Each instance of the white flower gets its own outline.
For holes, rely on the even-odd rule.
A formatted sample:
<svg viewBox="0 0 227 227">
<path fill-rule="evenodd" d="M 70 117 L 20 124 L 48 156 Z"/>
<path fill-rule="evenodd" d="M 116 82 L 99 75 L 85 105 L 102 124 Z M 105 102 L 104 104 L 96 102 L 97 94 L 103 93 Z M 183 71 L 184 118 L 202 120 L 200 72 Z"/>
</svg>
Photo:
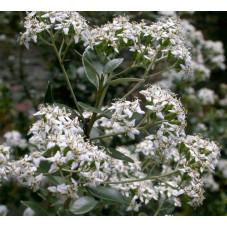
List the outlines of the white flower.
<svg viewBox="0 0 227 227">
<path fill-rule="evenodd" d="M 78 198 L 77 192 L 78 190 L 77 182 L 73 179 L 71 179 L 71 184 L 65 184 L 65 183 L 55 186 L 48 187 L 48 191 L 49 191 L 57 195 L 58 196 L 63 196 L 70 197 L 76 199 L 74 198 Z"/>
<path fill-rule="evenodd" d="M 8 212 L 8 210 L 7 206 L 3 205 L 0 205 L 0 216 L 6 216 Z"/>
<path fill-rule="evenodd" d="M 29 207 L 25 209 L 23 213 L 23 216 L 35 216 L 35 212 L 30 208 Z"/>
<path fill-rule="evenodd" d="M 53 172 L 57 171 L 61 165 L 62 166 L 65 162 L 66 164 L 66 158 L 61 155 L 60 151 L 57 151 L 57 152 L 53 157 L 49 158 L 47 158 L 47 160 L 53 163 L 50 168 L 49 171 L 50 173 Z"/>
<path fill-rule="evenodd" d="M 203 88 L 199 90 L 198 93 L 198 98 L 201 100 L 202 104 L 206 105 L 210 104 L 214 104 L 216 99 L 217 99 L 217 95 L 215 94 L 213 90 L 207 88 Z"/>
<path fill-rule="evenodd" d="M 27 147 L 27 143 L 25 139 L 22 139 L 22 138 L 21 134 L 17 131 L 13 130 L 13 131 L 8 132 L 4 134 L 4 136 L 6 139 L 6 144 L 11 147 L 18 147 L 22 149 L 25 149 Z"/>
</svg>

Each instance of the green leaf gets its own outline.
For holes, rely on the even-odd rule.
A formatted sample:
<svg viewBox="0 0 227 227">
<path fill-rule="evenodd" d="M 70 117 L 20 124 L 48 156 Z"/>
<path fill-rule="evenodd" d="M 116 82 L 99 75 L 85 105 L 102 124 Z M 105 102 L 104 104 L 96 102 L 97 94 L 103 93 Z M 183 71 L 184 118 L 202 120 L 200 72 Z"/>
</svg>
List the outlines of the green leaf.
<svg viewBox="0 0 227 227">
<path fill-rule="evenodd" d="M 56 179 L 57 178 L 51 175 L 47 175 L 49 176 L 46 176 L 51 183 L 55 185 L 59 185 L 61 183 Z"/>
<path fill-rule="evenodd" d="M 114 71 L 123 61 L 125 59 L 121 58 L 117 58 L 119 59 L 114 59 L 110 61 L 107 63 L 106 64 L 104 67 L 104 73 L 110 73 Z"/>
<path fill-rule="evenodd" d="M 81 197 L 73 202 L 69 209 L 72 213 L 77 215 L 84 214 L 92 210 L 96 206 L 98 202 L 92 197 L 88 196 L 85 196 Z"/>
<path fill-rule="evenodd" d="M 146 45 L 147 47 L 150 43 L 152 39 L 151 35 L 148 35 L 146 39 Z"/>
<path fill-rule="evenodd" d="M 120 83 L 129 82 L 144 82 L 145 80 L 144 79 L 132 78 L 121 78 L 119 79 L 113 80 L 108 82 L 106 85 L 116 85 Z"/>
<path fill-rule="evenodd" d="M 37 191 L 37 194 L 44 200 L 46 200 L 46 196 L 48 195 L 48 191 L 46 189 L 42 188 L 40 188 L 38 193 Z"/>
<path fill-rule="evenodd" d="M 121 160 L 128 162 L 134 163 L 133 159 L 132 159 L 129 157 L 116 150 L 113 148 L 109 147 L 105 147 L 106 151 L 111 157 L 116 159 Z"/>
<path fill-rule="evenodd" d="M 47 104 L 53 104 L 54 102 L 52 92 L 52 88 L 49 80 L 47 86 L 47 87 L 44 99 L 44 103 Z"/>
<path fill-rule="evenodd" d="M 49 169 L 50 169 L 51 163 L 45 160 L 43 160 L 40 162 L 39 169 L 42 173 L 48 173 Z"/>
<path fill-rule="evenodd" d="M 31 208 L 35 213 L 36 215 L 41 216 L 48 216 L 48 213 L 40 206 L 34 202 L 28 201 L 21 201 L 21 203 L 27 207 Z"/>
<path fill-rule="evenodd" d="M 170 61 L 172 57 L 172 55 L 171 51 L 169 51 L 167 57 L 167 62 L 171 62 Z"/>
<path fill-rule="evenodd" d="M 80 102 L 77 103 L 84 109 L 92 112 L 101 114 L 108 118 L 111 118 L 111 115 L 101 110 L 94 107 L 92 107 L 84 103 Z"/>
<path fill-rule="evenodd" d="M 113 188 L 101 186 L 98 186 L 94 188 L 88 187 L 87 186 L 87 190 L 94 196 L 105 200 L 109 200 L 114 202 L 122 204 L 129 205 L 130 202 L 128 198 L 124 197 L 119 191 Z"/>
<path fill-rule="evenodd" d="M 83 56 L 82 61 L 85 71 L 85 73 L 89 81 L 96 87 L 100 86 L 99 85 L 99 79 L 101 75 L 103 72 L 103 66 L 99 60 L 98 56 L 93 52 L 95 51 L 88 50 L 83 53 Z"/>
</svg>

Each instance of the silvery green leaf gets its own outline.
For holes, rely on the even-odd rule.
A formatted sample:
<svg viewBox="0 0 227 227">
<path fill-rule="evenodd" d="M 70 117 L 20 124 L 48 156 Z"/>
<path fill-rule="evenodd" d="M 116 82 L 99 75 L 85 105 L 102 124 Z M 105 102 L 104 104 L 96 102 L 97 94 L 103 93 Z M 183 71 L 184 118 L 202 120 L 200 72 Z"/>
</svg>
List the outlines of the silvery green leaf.
<svg viewBox="0 0 227 227">
<path fill-rule="evenodd" d="M 84 214 L 92 210 L 93 209 L 94 209 L 98 202 L 92 197 L 88 196 L 84 196 L 82 197 L 81 197 L 73 202 L 70 206 L 69 211 L 72 212 L 72 213 L 77 215 Z"/>
<path fill-rule="evenodd" d="M 106 64 L 104 67 L 104 73 L 110 73 L 114 71 L 123 61 L 125 59 L 121 58 L 117 58 L 119 59 L 114 59 L 110 61 L 107 63 Z"/>
<path fill-rule="evenodd" d="M 90 50 L 86 50 L 83 55 L 83 56 L 82 60 L 85 71 L 85 73 L 89 81 L 96 87 L 100 86 L 99 85 L 99 78 L 101 78 L 101 74 L 103 73 L 103 66 L 101 62 L 100 63 L 98 56 L 93 52 L 95 51 Z"/>
<path fill-rule="evenodd" d="M 88 187 L 87 190 L 94 196 L 105 200 L 109 200 L 115 202 L 126 205 L 129 205 L 130 201 L 125 197 L 117 190 L 113 188 L 101 186 L 98 186 L 94 188 L 92 187 Z"/>
</svg>

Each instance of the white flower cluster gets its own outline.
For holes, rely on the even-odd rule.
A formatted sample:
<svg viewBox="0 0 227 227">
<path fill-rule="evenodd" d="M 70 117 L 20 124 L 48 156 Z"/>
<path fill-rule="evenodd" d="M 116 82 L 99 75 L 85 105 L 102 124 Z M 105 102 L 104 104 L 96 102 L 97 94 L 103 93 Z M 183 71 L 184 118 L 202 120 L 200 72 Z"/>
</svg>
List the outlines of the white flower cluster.
<svg viewBox="0 0 227 227">
<path fill-rule="evenodd" d="M 28 146 L 26 140 L 22 138 L 22 137 L 21 133 L 15 130 L 11 131 L 10 131 L 4 134 L 4 136 L 6 139 L 6 144 L 10 147 L 18 147 L 22 149 L 24 149 Z"/>
<path fill-rule="evenodd" d="M 192 198 L 192 199 L 188 204 L 195 207 L 202 205 L 203 201 L 206 198 L 203 195 L 204 191 L 205 192 L 203 188 L 203 181 L 200 180 L 196 182 L 191 181 L 191 185 L 187 186 L 184 190 L 188 197 Z"/>
<path fill-rule="evenodd" d="M 146 156 L 151 158 L 158 163 L 161 161 L 166 164 L 173 160 L 180 168 L 180 175 L 173 177 L 175 180 L 174 186 L 169 188 L 169 184 L 167 181 L 156 186 L 157 191 L 162 192 L 164 196 L 175 204 L 175 206 L 179 206 L 180 202 L 177 196 L 183 193 L 193 199 L 189 203 L 190 205 L 197 206 L 202 203 L 204 197 L 202 196 L 203 190 L 202 188 L 203 184 L 201 180 L 201 174 L 205 171 L 212 172 L 217 164 L 217 161 L 220 155 L 220 149 L 215 143 L 208 140 L 204 140 L 199 136 L 186 136 L 184 130 L 186 124 L 185 119 L 185 111 L 180 101 L 170 91 L 161 89 L 158 85 L 154 85 L 140 92 L 142 94 L 146 97 L 147 103 L 146 108 L 150 109 L 155 116 L 161 121 L 161 125 L 155 134 L 152 134 L 138 144 L 136 146 L 136 152 L 141 152 Z M 184 173 L 191 179 L 189 181 L 185 181 L 181 187 L 180 186 Z M 174 170 L 163 165 L 163 175 Z M 175 188 L 173 196 L 170 196 L 168 189 Z M 184 146 L 183 155 L 181 146 Z"/>
<path fill-rule="evenodd" d="M 171 53 L 174 57 L 178 59 L 182 59 L 184 64 L 181 64 L 182 70 L 187 70 L 191 63 L 191 59 L 190 54 L 184 43 L 181 30 L 182 30 L 179 20 L 175 20 L 169 19 L 163 22 L 159 21 L 148 26 L 143 20 L 141 23 L 132 22 L 132 24 L 127 17 L 120 16 L 113 19 L 113 23 L 108 23 L 99 28 L 91 30 L 91 42 L 93 46 L 102 45 L 111 46 L 118 54 L 121 49 L 129 46 L 129 50 L 137 53 L 138 58 L 142 57 L 152 62 L 160 53 L 163 59 L 168 56 L 168 53 Z M 147 44 L 143 44 L 143 40 L 147 40 Z"/>
<path fill-rule="evenodd" d="M 108 23 L 100 27 L 91 30 L 91 35 L 90 35 L 92 47 L 95 46 L 105 43 L 109 46 L 113 47 L 116 52 L 119 53 L 120 42 L 122 41 L 126 44 L 131 41 L 136 44 L 140 40 L 140 36 L 143 31 L 145 24 L 143 21 L 140 23 L 130 23 L 128 17 L 119 16 L 119 17 L 114 18 L 112 23 Z"/>
<path fill-rule="evenodd" d="M 224 107 L 226 107 L 227 105 L 227 96 L 226 94 L 224 98 L 219 100 L 219 104 Z"/>
<path fill-rule="evenodd" d="M 0 181 L 4 180 L 8 180 L 9 178 L 13 178 L 18 181 L 22 184 L 29 186 L 35 191 L 39 188 L 39 185 L 43 178 L 43 174 L 39 174 L 38 176 L 34 176 L 34 175 L 37 170 L 36 166 L 32 163 L 30 162 L 32 158 L 27 155 L 23 158 L 19 160 L 15 161 L 10 159 L 10 147 L 8 147 L 4 145 L 0 145 Z"/>
<path fill-rule="evenodd" d="M 86 141 L 82 135 L 83 131 L 80 127 L 77 118 L 70 119 L 71 114 L 66 112 L 65 108 L 60 108 L 57 106 L 41 106 L 40 111 L 34 115 L 42 115 L 42 119 L 35 122 L 29 132 L 33 134 L 29 141 L 45 152 L 51 151 L 55 153 L 45 159 L 52 164 L 49 170 L 50 173 L 58 171 L 65 167 L 70 167 L 70 170 L 78 171 L 78 174 L 86 179 L 86 184 L 95 185 L 99 184 L 107 179 L 112 170 L 112 160 L 106 153 L 103 148 L 96 146 L 88 141 Z M 77 185 L 74 182 L 73 185 Z"/>
<path fill-rule="evenodd" d="M 64 35 L 68 35 L 69 31 L 71 31 L 71 35 L 72 35 L 75 41 L 76 44 L 80 38 L 85 41 L 87 40 L 88 26 L 85 19 L 78 13 L 76 12 L 62 11 L 56 12 L 58 11 L 50 11 L 48 12 L 35 12 L 27 13 L 27 15 L 24 22 L 24 26 L 27 30 L 22 34 L 21 35 L 20 40 L 20 44 L 24 44 L 28 50 L 29 46 L 29 43 L 32 39 L 36 44 L 37 40 L 37 36 L 44 31 L 50 33 L 50 29 L 53 28 L 56 30 L 61 30 Z"/>
<path fill-rule="evenodd" d="M 78 186 L 76 181 L 72 178 L 72 180 L 71 178 L 72 184 L 65 184 L 65 183 L 55 186 L 48 187 L 48 190 L 53 193 L 57 196 L 61 197 L 64 196 L 67 198 L 77 198 L 79 197 L 77 193 L 78 189 Z"/>
<path fill-rule="evenodd" d="M 44 185 L 47 180 L 42 171 L 41 162 L 48 163 L 47 167 L 48 175 L 58 171 L 75 172 L 83 181 L 83 185 L 96 186 L 102 182 L 106 181 L 111 173 L 114 172 L 114 168 L 111 157 L 106 154 L 105 150 L 85 140 L 81 134 L 83 131 L 80 127 L 77 118 L 71 119 L 70 116 L 71 114 L 67 112 L 65 108 L 61 108 L 57 106 L 40 106 L 40 110 L 34 116 L 42 116 L 42 118 L 33 124 L 29 132 L 32 136 L 29 141 L 32 145 L 32 149 L 29 155 L 26 155 L 22 158 L 18 160 L 10 160 L 10 147 L 4 145 L 0 145 L 0 181 L 7 180 L 10 178 L 17 180 L 21 184 L 31 187 L 35 192 L 40 188 L 40 184 Z M 65 182 L 59 182 L 59 185 L 55 186 L 50 186 L 48 190 L 58 196 L 78 198 L 77 191 L 78 188 L 77 179 L 70 178 Z"/>
<path fill-rule="evenodd" d="M 45 180 L 45 178 L 41 172 L 41 174 L 37 173 L 36 174 L 37 168 L 33 163 L 31 163 L 32 158 L 26 155 L 25 157 L 17 161 L 12 161 L 8 163 L 8 176 L 14 179 L 20 183 L 21 184 L 31 187 L 34 190 L 32 191 L 37 191 L 40 187 L 40 183 Z"/>
<path fill-rule="evenodd" d="M 143 204 L 147 205 L 152 199 L 156 200 L 158 199 L 158 195 L 153 186 L 152 181 L 137 181 L 139 182 L 126 183 L 122 184 L 118 184 L 111 186 L 118 190 L 120 190 L 123 195 L 132 199 L 131 200 L 129 207 L 128 206 L 127 211 L 133 210 L 135 211 L 139 211 L 139 209 Z M 112 180 L 114 181 L 118 181 L 116 180 L 118 179 L 113 177 Z M 120 178 L 123 180 L 127 180 L 127 178 Z M 143 174 L 145 175 L 140 175 L 144 177 L 147 175 Z"/>
<path fill-rule="evenodd" d="M 6 170 L 8 161 L 10 157 L 10 147 L 7 146 L 3 144 L 4 145 L 0 145 L 0 181 L 3 179 L 1 178 L 6 179 L 7 179 L 6 174 Z"/>
<path fill-rule="evenodd" d="M 161 123 L 161 125 L 156 133 L 145 138 L 151 141 L 150 142 L 142 141 L 143 144 L 137 145 L 137 148 L 146 144 L 149 143 L 149 145 L 143 152 L 140 148 L 136 151 L 141 151 L 145 154 L 149 153 L 151 154 L 156 153 L 161 151 L 166 159 L 171 158 L 171 154 L 170 152 L 172 147 L 175 147 L 181 137 L 185 135 L 184 128 L 186 124 L 185 119 L 185 111 L 181 103 L 175 96 L 175 95 L 168 90 L 161 89 L 158 85 L 153 85 L 144 90 L 139 92 L 146 97 L 147 103 L 146 108 L 151 111 L 154 117 L 158 119 Z"/>
<path fill-rule="evenodd" d="M 206 174 L 204 177 L 204 185 L 205 187 L 210 189 L 212 192 L 217 191 L 219 190 L 219 186 L 218 183 L 216 183 L 214 178 L 212 174 L 210 173 L 211 174 Z M 217 166 L 218 168 L 218 165 Z"/>
<path fill-rule="evenodd" d="M 22 158 L 18 160 L 12 160 L 12 156 L 10 153 L 10 147 L 7 146 L 3 144 L 4 145 L 0 145 L 0 182 L 4 180 L 9 180 L 7 179 L 12 178 L 14 179 L 22 184 L 29 186 L 35 191 L 38 190 L 40 182 L 43 180 L 43 174 L 40 174 L 36 176 L 34 176 L 36 171 L 37 171 L 37 167 L 32 163 L 29 161 L 33 161 L 35 164 L 35 158 L 34 160 L 32 159 L 32 155 L 30 156 L 26 155 Z M 21 135 L 16 132 L 15 135 L 17 136 L 12 137 L 12 132 L 8 133 L 7 142 L 9 142 L 8 139 L 12 138 L 12 140 L 10 144 L 15 147 L 16 146 L 18 146 L 18 140 L 16 139 L 22 140 L 22 141 L 25 145 L 25 140 L 21 139 Z"/>
<path fill-rule="evenodd" d="M 144 140 L 140 142 L 141 143 L 136 144 L 136 152 L 141 152 L 146 156 L 154 156 L 155 154 L 155 150 L 153 144 L 153 142 L 151 140 L 147 139 Z"/>
<path fill-rule="evenodd" d="M 224 52 L 223 43 L 219 41 L 213 42 L 215 41 L 208 40 L 210 41 L 206 41 L 204 45 L 204 48 L 207 53 L 208 61 L 209 61 L 215 66 L 223 70 L 226 68 L 225 63 L 224 65 L 225 59 Z"/>
<path fill-rule="evenodd" d="M 188 181 L 189 186 L 186 186 L 184 189 L 185 193 L 192 199 L 189 204 L 195 207 L 201 205 L 204 199 L 203 192 L 204 192 L 203 187 L 204 184 L 201 178 L 201 174 L 205 171 L 206 172 L 213 172 L 220 156 L 220 148 L 212 141 L 202 139 L 201 136 L 196 135 L 194 136 L 189 135 L 183 139 L 182 137 L 182 142 L 179 146 L 181 158 L 180 165 L 179 163 L 181 174 L 182 174 L 190 178 Z"/>
<path fill-rule="evenodd" d="M 157 82 L 155 83 L 163 88 L 175 88 L 177 84 L 178 83 L 184 81 L 188 81 L 192 82 L 197 79 L 198 81 L 204 80 L 210 77 L 211 71 L 211 70 L 207 68 L 204 64 L 193 61 L 192 61 L 191 65 L 191 69 L 189 74 L 187 76 L 184 71 L 176 72 L 176 70 L 172 69 L 167 71 L 162 74 L 163 79 Z"/>
<path fill-rule="evenodd" d="M 182 32 L 184 39 L 185 45 L 189 47 L 192 57 L 191 64 L 190 69 L 191 67 L 190 73 L 186 76 L 183 71 L 179 72 L 173 69 L 169 71 L 162 74 L 163 78 L 158 84 L 164 88 L 175 88 L 175 82 L 183 80 L 192 81 L 198 80 L 197 81 L 205 80 L 209 78 L 211 74 L 211 70 L 215 69 L 219 69 L 224 70 L 225 66 L 224 61 L 225 61 L 223 44 L 219 41 L 215 42 L 210 40 L 206 41 L 203 36 L 202 32 L 197 30 L 194 26 L 190 24 L 188 20 L 181 20 L 182 28 Z"/>
<path fill-rule="evenodd" d="M 218 146 L 213 142 L 207 140 L 203 140 L 200 136 L 188 136 L 184 138 L 180 138 L 182 142 L 178 143 L 179 149 L 171 149 L 170 151 L 172 154 L 172 161 L 176 162 L 179 167 L 180 173 L 172 177 L 173 181 L 167 180 L 162 180 L 163 182 L 156 185 L 154 187 L 157 192 L 161 193 L 162 197 L 166 198 L 168 202 L 172 202 L 176 206 L 180 206 L 181 204 L 178 196 L 182 194 L 186 195 L 192 200 L 187 203 L 195 207 L 201 205 L 204 199 L 203 192 L 204 194 L 203 183 L 201 176 L 204 171 L 213 172 L 218 160 L 220 154 L 220 150 Z M 173 171 L 168 166 L 162 165 L 163 170 L 162 173 L 164 174 Z M 137 148 L 137 151 L 141 151 L 146 154 L 147 147 L 143 148 L 141 143 Z M 149 151 L 148 157 L 155 157 Z"/>
<path fill-rule="evenodd" d="M 132 154 L 127 148 L 122 146 L 123 147 L 118 147 L 115 149 L 128 157 L 129 157 L 134 161 L 133 163 L 129 162 L 123 162 L 122 160 L 118 160 L 118 159 L 113 160 L 116 171 L 116 176 L 120 179 L 123 177 L 132 177 L 132 176 L 136 177 L 140 177 L 142 173 L 141 168 L 141 163 L 136 155 L 137 154 Z"/>
<path fill-rule="evenodd" d="M 138 211 L 140 206 L 142 206 L 142 204 L 147 204 L 153 199 L 157 200 L 158 198 L 157 193 L 154 189 L 153 185 L 151 181 L 142 181 L 138 182 L 132 182 L 130 183 L 114 184 L 110 186 L 112 187 L 120 191 L 121 191 L 122 195 L 126 196 L 126 197 L 131 199 L 130 205 L 127 209 L 128 211 L 133 210 Z M 134 162 L 134 163 L 129 162 L 127 163 L 122 162 L 124 161 L 118 160 L 114 160 L 115 170 L 116 168 L 116 175 L 113 175 L 110 179 L 110 181 L 117 181 L 121 180 L 122 181 L 127 180 L 131 177 L 132 178 L 141 178 L 147 176 L 142 172 L 141 167 L 141 163 L 136 155 L 131 153 L 126 147 L 117 147 L 116 150 L 131 158 Z"/>
<path fill-rule="evenodd" d="M 175 19 L 169 19 L 165 21 L 159 21 L 148 26 L 143 20 L 142 23 L 130 22 L 128 17 L 124 17 L 120 16 L 113 19 L 113 22 L 95 28 L 88 26 L 85 19 L 76 12 L 54 12 L 34 12 L 28 13 L 24 23 L 26 30 L 21 36 L 20 43 L 29 48 L 29 41 L 33 40 L 36 44 L 38 35 L 44 31 L 50 34 L 50 29 L 60 30 L 65 35 L 73 37 L 76 44 L 80 39 L 87 48 L 95 49 L 96 47 L 97 52 L 99 48 L 106 51 L 111 48 L 118 53 L 127 46 L 131 52 L 135 52 L 137 55 L 137 60 L 141 62 L 147 60 L 153 62 L 159 54 L 163 58 L 167 58 L 170 54 L 181 61 L 180 67 L 185 71 L 189 70 L 191 63 L 191 57 L 189 51 L 185 46 L 182 34 L 182 28 L 179 20 Z"/>
<path fill-rule="evenodd" d="M 139 92 L 147 99 L 146 109 L 151 113 L 153 121 L 150 125 L 152 128 L 152 124 L 161 124 L 155 133 L 148 136 L 138 144 L 136 146 L 135 152 L 140 152 L 151 160 L 153 164 L 158 165 L 162 163 L 162 174 L 167 174 L 175 170 L 169 163 L 175 163 L 175 169 L 178 165 L 178 171 L 169 179 L 168 177 L 155 184 L 148 180 L 128 183 L 115 184 L 111 186 L 119 190 L 127 197 L 131 198 L 131 203 L 127 210 L 133 209 L 137 211 L 142 204 L 147 203 L 152 199 L 158 199 L 160 195 L 168 201 L 168 202 L 180 207 L 181 203 L 179 197 L 182 193 L 186 195 L 190 198 L 189 204 L 193 206 L 197 206 L 201 204 L 204 198 L 203 193 L 203 183 L 201 179 L 201 174 L 205 171 L 212 172 L 217 163 L 220 153 L 219 148 L 215 143 L 208 140 L 204 140 L 199 136 L 186 136 L 184 130 L 186 125 L 185 116 L 186 112 L 177 96 L 168 90 L 162 89 L 156 85 L 150 85 L 147 89 Z M 111 176 L 110 181 L 126 181 L 130 178 L 142 178 L 146 176 L 141 170 L 141 166 L 136 156 L 131 154 L 126 148 L 120 147 L 117 149 L 122 153 L 132 158 L 135 162 L 126 164 L 118 160 L 114 160 L 117 175 Z M 124 100 L 117 100 L 108 110 L 115 110 L 112 116 L 114 122 L 132 117 L 134 112 L 142 114 L 145 112 L 139 106 L 139 100 L 132 102 Z M 107 128 L 111 126 L 111 119 L 104 118 L 95 126 L 99 127 L 100 123 Z M 131 106 L 135 106 L 132 110 Z M 109 123 L 104 125 L 104 122 Z M 128 170 L 133 169 L 133 171 Z"/>
<path fill-rule="evenodd" d="M 199 64 L 205 64 L 207 69 L 211 69 L 214 67 L 219 68 L 223 70 L 225 69 L 225 66 L 224 61 L 225 61 L 223 45 L 220 41 L 216 41 L 216 42 L 209 40 L 205 40 L 201 31 L 196 30 L 194 26 L 190 24 L 188 20 L 182 20 L 182 24 L 184 29 L 183 32 L 185 39 L 186 45 L 190 47 L 192 52 L 193 60 Z"/>
<path fill-rule="evenodd" d="M 179 177 L 178 182 L 170 181 L 164 183 L 162 182 L 155 186 L 151 180 L 133 182 L 114 184 L 110 186 L 120 191 L 126 197 L 131 199 L 130 206 L 126 209 L 129 211 L 131 210 L 138 211 L 143 204 L 147 205 L 151 200 L 158 200 L 160 194 L 162 199 L 166 195 L 167 201 L 171 202 L 176 206 L 180 206 L 180 202 L 177 197 L 185 191 L 179 187 L 177 183 L 179 183 Z M 120 147 L 116 149 L 134 160 L 134 163 L 128 163 L 126 164 L 121 161 L 117 160 L 115 162 L 116 169 L 118 174 L 113 176 L 109 180 L 115 182 L 120 180 L 123 181 L 127 181 L 129 176 L 132 178 L 142 178 L 147 176 L 141 170 L 141 164 L 135 155 L 131 154 L 129 150 L 124 147 Z"/>
<path fill-rule="evenodd" d="M 223 159 L 219 160 L 219 161 L 217 165 L 218 170 L 223 173 L 222 174 L 223 176 L 225 176 L 223 177 L 227 179 L 227 160 L 226 159 Z"/>
<path fill-rule="evenodd" d="M 107 109 L 114 112 L 113 113 L 111 119 L 106 119 L 108 118 L 102 117 L 97 123 L 97 124 L 105 129 L 105 134 L 116 133 L 124 133 L 128 135 L 131 139 L 135 139 L 135 134 L 139 134 L 140 133 L 135 127 L 135 119 L 132 119 L 134 113 L 144 114 L 145 112 L 141 110 L 139 102 L 139 99 L 135 99 L 134 101 L 127 101 L 123 99 L 119 99 L 112 103 L 111 107 Z"/>
<path fill-rule="evenodd" d="M 173 177 L 173 180 L 168 180 L 158 183 L 158 185 L 154 186 L 155 190 L 161 195 L 161 199 L 165 199 L 168 203 L 174 204 L 174 206 L 179 207 L 181 206 L 181 202 L 179 198 L 179 196 L 183 194 L 184 192 L 184 191 L 179 185 L 181 178 L 179 178 Z"/>
<path fill-rule="evenodd" d="M 214 104 L 216 99 L 217 99 L 217 95 L 215 94 L 213 90 L 207 88 L 203 88 L 199 90 L 198 93 L 198 97 L 200 101 L 201 101 L 203 105 L 209 105 Z"/>
<path fill-rule="evenodd" d="M 182 140 L 182 141 L 187 148 L 188 148 L 188 152 L 190 153 L 190 160 L 192 160 L 196 162 L 191 166 L 196 165 L 198 165 L 201 173 L 205 170 L 214 171 L 215 166 L 217 165 L 218 159 L 220 155 L 219 147 L 212 141 L 202 139 L 199 135 L 195 136 L 188 135 L 187 137 Z"/>
</svg>

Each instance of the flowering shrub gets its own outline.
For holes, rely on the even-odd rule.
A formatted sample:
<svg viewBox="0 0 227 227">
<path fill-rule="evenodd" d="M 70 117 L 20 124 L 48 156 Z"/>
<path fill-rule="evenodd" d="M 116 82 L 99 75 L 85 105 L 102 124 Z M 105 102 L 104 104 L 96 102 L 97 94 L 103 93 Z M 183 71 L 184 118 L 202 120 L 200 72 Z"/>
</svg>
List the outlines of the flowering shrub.
<svg viewBox="0 0 227 227">
<path fill-rule="evenodd" d="M 214 173 L 220 154 L 220 149 L 218 144 L 197 134 L 191 135 L 186 134 L 186 111 L 177 95 L 167 89 L 162 87 L 164 80 L 156 84 L 150 84 L 155 77 L 160 74 L 172 84 L 174 79 L 185 77 L 192 81 L 209 77 L 211 68 L 206 68 L 203 64 L 203 53 L 208 52 L 211 57 L 207 60 L 212 67 L 224 68 L 221 44 L 214 45 L 201 39 L 201 34 L 197 32 L 197 36 L 193 36 L 194 29 L 188 23 L 177 18 L 162 19 L 153 24 L 131 22 L 128 17 L 117 16 L 113 21 L 99 27 L 92 27 L 78 12 L 29 12 L 24 21 L 25 32 L 21 34 L 19 41 L 29 49 L 30 42 L 36 43 L 40 41 L 53 49 L 75 105 L 74 108 L 55 102 L 52 93 L 51 83 L 48 84 L 44 102 L 34 116 L 38 118 L 32 125 L 28 133 L 30 137 L 27 145 L 18 132 L 5 133 L 6 143 L 0 146 L 0 180 L 3 185 L 5 181 L 12 180 L 30 188 L 40 196 L 46 204 L 45 209 L 35 202 L 27 201 L 21 202 L 33 211 L 25 209 L 26 215 L 32 214 L 41 215 L 81 215 L 103 206 L 107 207 L 120 202 L 124 211 L 138 212 L 143 208 L 148 209 L 153 203 L 157 208 L 153 214 L 158 215 L 163 206 L 174 207 L 180 207 L 182 199 L 186 199 L 188 204 L 194 207 L 202 205 L 204 198 L 204 173 Z M 80 55 L 87 80 L 96 88 L 96 98 L 93 106 L 87 103 L 78 102 L 77 97 L 72 88 L 66 68 L 67 62 L 67 52 L 73 48 L 75 55 Z M 105 102 L 105 97 L 109 88 L 126 82 L 136 84 L 121 97 L 112 100 L 111 104 Z M 204 105 L 213 104 L 215 100 L 213 91 L 203 88 L 198 93 L 198 98 Z M 13 150 L 16 145 L 22 149 L 28 148 L 30 152 L 19 159 L 15 159 Z M 122 56 L 125 52 L 130 56 L 131 62 L 126 70 L 120 71 L 119 68 L 124 60 Z M 144 71 L 143 76 L 134 78 L 127 75 L 133 68 Z M 196 53 L 191 53 L 189 48 L 194 47 L 198 40 L 203 43 L 196 48 Z M 84 46 L 83 54 L 74 48 L 78 46 Z M 138 97 L 130 98 L 133 93 L 139 89 Z"/>
</svg>

